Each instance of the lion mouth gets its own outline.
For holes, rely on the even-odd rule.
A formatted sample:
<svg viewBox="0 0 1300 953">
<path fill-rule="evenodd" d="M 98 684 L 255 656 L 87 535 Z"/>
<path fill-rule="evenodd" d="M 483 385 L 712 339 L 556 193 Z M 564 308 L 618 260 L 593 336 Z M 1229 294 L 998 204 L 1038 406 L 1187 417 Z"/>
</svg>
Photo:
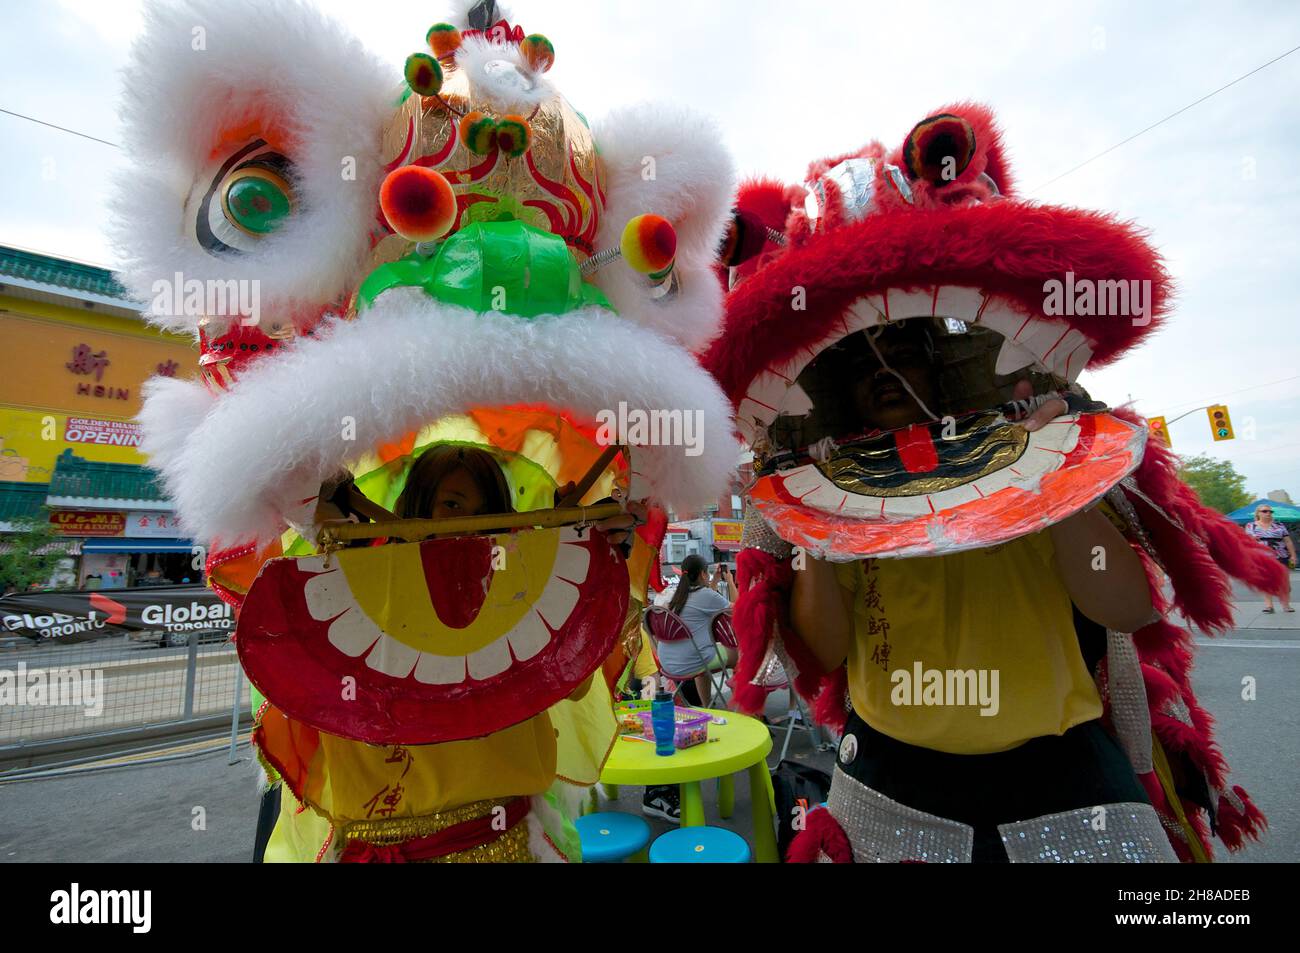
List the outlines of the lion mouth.
<svg viewBox="0 0 1300 953">
<path fill-rule="evenodd" d="M 458 685 L 468 680 L 484 681 L 540 654 L 567 625 L 577 606 L 592 564 L 588 546 L 570 531 L 560 537 L 550 573 L 539 592 L 535 590 L 538 574 L 529 567 L 498 572 L 493 567 L 494 540 L 508 541 L 508 537 L 478 538 L 455 541 L 455 556 L 450 559 L 436 547 L 421 547 L 419 555 L 428 604 L 412 593 L 403 608 L 374 609 L 375 596 L 361 588 L 371 586 L 371 579 L 357 578 L 355 591 L 344 566 L 323 571 L 309 579 L 303 591 L 313 619 L 328 623 L 328 642 L 349 658 L 362 658 L 368 668 L 395 679 L 410 678 L 427 685 Z M 516 560 L 544 558 L 542 553 L 521 554 L 497 550 L 508 568 L 512 554 Z M 374 620 L 382 611 L 389 622 L 386 631 Z M 491 633 L 491 641 L 466 651 Z"/>
<path fill-rule="evenodd" d="M 244 604 L 237 643 L 248 678 L 287 715 L 335 735 L 371 743 L 431 744 L 487 735 L 531 718 L 573 693 L 612 651 L 626 615 L 629 597 L 624 557 L 598 531 L 564 528 L 339 550 L 327 555 L 267 562 Z"/>
<path fill-rule="evenodd" d="M 1069 324 L 1028 313 L 1009 299 L 970 287 L 943 285 L 907 291 L 892 289 L 860 296 L 820 339 L 754 378 L 738 406 L 738 425 L 756 447 L 756 481 L 750 491 L 751 502 L 787 539 L 826 559 L 929 555 L 993 545 L 1045 528 L 1096 500 L 1141 462 L 1145 431 L 1104 413 L 1064 414 L 1030 432 L 1013 423 L 1006 402 L 1017 379 L 1029 378 L 1041 392 L 1061 389 L 1078 376 L 1093 355 L 1090 339 Z M 913 320 L 937 321 L 944 358 L 935 362 L 951 382 L 971 388 L 946 395 L 952 414 L 926 391 L 914 393 L 898 375 L 871 382 L 867 412 L 845 399 L 844 372 L 863 353 L 860 332 Z M 888 429 L 868 415 L 891 400 L 914 405 L 921 422 Z M 825 353 L 828 363 L 811 366 Z"/>
<path fill-rule="evenodd" d="M 906 291 L 893 288 L 859 297 L 823 338 L 779 365 L 770 366 L 753 379 L 738 406 L 737 422 L 744 436 L 751 441 L 781 415 L 802 413 L 810 402 L 796 382 L 803 371 L 817 356 L 855 333 L 916 318 L 950 319 L 997 333 L 1003 340 L 993 371 L 1004 376 L 1026 368 L 1049 374 L 1068 382 L 1075 381 L 1092 356 L 1092 347 L 1086 335 L 1066 323 L 1027 313 L 1009 299 L 972 287 L 943 285 Z"/>
</svg>

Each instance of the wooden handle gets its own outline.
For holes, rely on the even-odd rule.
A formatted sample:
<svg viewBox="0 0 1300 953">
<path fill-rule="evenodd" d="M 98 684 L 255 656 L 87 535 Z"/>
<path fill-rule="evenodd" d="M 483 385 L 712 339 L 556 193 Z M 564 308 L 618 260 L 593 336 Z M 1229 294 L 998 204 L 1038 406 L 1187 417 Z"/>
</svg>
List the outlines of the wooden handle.
<svg viewBox="0 0 1300 953">
<path fill-rule="evenodd" d="M 575 507 L 605 470 L 611 464 L 622 447 L 616 445 L 611 445 L 605 449 L 570 493 L 557 503 L 557 507 Z"/>
<path fill-rule="evenodd" d="M 323 546 L 360 539 L 396 538 L 414 542 L 434 536 L 479 535 L 494 531 L 524 528 L 548 528 L 597 521 L 622 514 L 623 509 L 616 501 L 585 507 L 563 507 L 519 513 L 507 513 L 436 519 L 389 520 L 370 523 L 333 525 L 321 531 L 321 542 Z"/>
</svg>

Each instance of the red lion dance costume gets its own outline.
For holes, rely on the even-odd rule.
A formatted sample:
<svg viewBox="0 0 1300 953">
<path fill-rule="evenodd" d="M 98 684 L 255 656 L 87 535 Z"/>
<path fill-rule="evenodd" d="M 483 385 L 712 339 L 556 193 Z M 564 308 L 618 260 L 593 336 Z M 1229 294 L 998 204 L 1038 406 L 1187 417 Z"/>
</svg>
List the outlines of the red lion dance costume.
<svg viewBox="0 0 1300 953">
<path fill-rule="evenodd" d="M 960 103 L 921 122 L 898 150 L 877 144 L 811 164 L 805 188 L 758 180 L 742 187 L 724 260 L 731 268 L 726 324 L 704 359 L 735 407 L 738 426 L 756 454 L 734 621 L 743 649 L 734 682 L 741 709 L 759 711 L 779 662 L 821 721 L 844 733 L 827 809 L 813 811 L 789 852 L 792 861 L 1099 861 L 1209 860 L 1211 832 L 1234 851 L 1266 825 L 1242 788 L 1231 786 L 1206 713 L 1191 692 L 1191 632 L 1165 617 L 1172 610 L 1207 633 L 1231 625 L 1229 575 L 1265 592 L 1282 587 L 1280 567 L 1176 478 L 1176 460 L 1131 410 L 1096 404 L 1074 382 L 1081 371 L 1111 363 L 1163 323 L 1171 284 L 1158 256 L 1137 229 L 1100 213 L 1032 204 L 1016 195 L 993 116 L 982 106 Z M 871 703 L 853 679 L 907 655 L 905 610 L 926 619 L 940 642 L 952 631 L 926 600 L 888 600 L 927 573 L 938 574 L 949 617 L 993 633 L 1013 631 L 1056 582 L 1045 573 L 991 595 L 948 582 L 961 560 L 1033 558 L 1049 527 L 1098 506 L 1146 570 L 1154 613 L 1130 635 L 1089 623 L 1062 597 L 1078 678 L 1012 680 L 1003 717 L 1014 722 L 1025 692 L 1057 705 L 1067 691 L 1090 696 L 1091 712 L 1010 743 L 980 749 L 939 731 L 916 743 L 910 727 L 941 715 Z M 841 584 L 855 572 L 856 628 L 847 660 L 828 672 L 792 624 L 790 595 L 803 558 L 835 563 Z M 866 397 L 898 401 L 902 387 L 928 411 L 926 423 L 861 431 L 834 413 L 854 394 L 853 366 L 891 373 L 900 381 Z M 886 335 L 906 321 L 917 347 L 947 376 L 942 410 L 933 410 L 881 354 Z M 1085 730 L 1111 751 L 1132 796 L 1097 796 L 1069 757 L 1051 753 Z M 1118 314 L 1090 298 L 1061 308 L 1060 289 L 1146 290 L 1145 305 Z M 1011 424 L 1055 396 L 1068 410 L 1032 434 Z M 1016 673 L 1035 638 L 1003 642 L 990 670 Z M 853 340 L 880 362 L 851 365 Z M 1000 774 L 997 796 L 982 796 L 989 773 Z M 936 802 L 980 818 L 961 823 Z M 859 746 L 874 751 L 864 771 Z M 876 731 L 876 713 L 892 721 Z"/>
</svg>

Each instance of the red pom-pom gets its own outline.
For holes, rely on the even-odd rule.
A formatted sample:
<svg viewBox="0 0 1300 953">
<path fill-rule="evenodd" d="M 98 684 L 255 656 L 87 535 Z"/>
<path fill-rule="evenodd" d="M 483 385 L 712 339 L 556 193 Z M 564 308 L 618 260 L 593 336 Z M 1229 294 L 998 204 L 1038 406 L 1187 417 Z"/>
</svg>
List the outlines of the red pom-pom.
<svg viewBox="0 0 1300 953">
<path fill-rule="evenodd" d="M 904 163 L 912 180 L 922 179 L 940 187 L 955 181 L 967 167 L 975 155 L 976 139 L 973 128 L 967 120 L 959 116 L 945 113 L 930 117 L 915 126 L 904 142 L 902 153 Z"/>
<path fill-rule="evenodd" d="M 671 267 L 675 259 L 676 245 L 676 233 L 671 223 L 661 216 L 645 213 L 630 220 L 624 230 L 621 240 L 621 251 L 626 262 L 635 270 L 644 274 L 659 274 Z"/>
<path fill-rule="evenodd" d="M 451 230 L 457 218 L 457 204 L 453 188 L 444 176 L 434 170 L 418 166 L 404 166 L 390 172 L 382 183 L 379 196 L 381 209 L 390 227 L 398 234 L 411 241 L 426 242 L 441 238 Z"/>
</svg>

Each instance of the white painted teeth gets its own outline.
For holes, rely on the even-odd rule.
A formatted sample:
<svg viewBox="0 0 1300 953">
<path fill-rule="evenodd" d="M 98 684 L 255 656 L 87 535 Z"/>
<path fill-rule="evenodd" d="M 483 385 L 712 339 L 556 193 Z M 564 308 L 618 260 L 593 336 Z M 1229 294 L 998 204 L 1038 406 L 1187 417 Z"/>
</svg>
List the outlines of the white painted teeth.
<svg viewBox="0 0 1300 953">
<path fill-rule="evenodd" d="M 323 557 L 300 559 L 297 566 L 304 571 L 319 573 L 305 583 L 304 594 L 312 618 L 329 622 L 328 639 L 335 648 L 353 659 L 364 655 L 367 667 L 399 680 L 412 675 L 418 682 L 431 685 L 455 685 L 469 679 L 484 680 L 507 671 L 516 661 L 527 661 L 543 651 L 551 642 L 553 631 L 558 631 L 569 619 L 580 601 L 580 585 L 587 580 L 592 554 L 571 528 L 561 532 L 551 576 L 542 592 L 525 615 L 513 628 L 488 645 L 465 656 L 451 656 L 422 652 L 386 634 L 361 610 L 349 588 L 344 572 L 336 568 L 325 572 Z"/>
<path fill-rule="evenodd" d="M 469 676 L 477 680 L 484 680 L 505 671 L 510 667 L 512 660 L 507 637 L 502 637 L 487 646 L 467 656 Z"/>
<path fill-rule="evenodd" d="M 562 579 L 580 583 L 586 579 L 590 564 L 590 552 L 586 547 L 569 544 L 561 544 L 558 548 L 553 571 L 553 575 Z"/>
<path fill-rule="evenodd" d="M 1037 359 L 1035 355 L 1011 339 L 1004 339 L 998 355 L 995 367 L 995 373 L 1001 375 L 1007 375 L 1036 363 Z"/>
<path fill-rule="evenodd" d="M 551 636 L 549 631 L 535 611 L 527 615 L 507 636 L 511 650 L 515 658 L 521 661 L 531 658 L 543 650 L 549 643 Z"/>
<path fill-rule="evenodd" d="M 1008 374 L 1026 367 L 1035 367 L 1074 382 L 1092 356 L 1091 346 L 1085 336 L 1062 321 L 1032 316 L 1016 309 L 1007 299 L 989 297 L 975 287 L 942 286 L 908 291 L 893 289 L 861 297 L 847 308 L 844 318 L 820 341 L 807 348 L 786 364 L 769 368 L 754 377 L 738 409 L 738 428 L 752 441 L 759 427 L 766 428 L 778 415 L 803 416 L 809 411 L 806 395 L 793 384 L 814 356 L 855 332 L 886 323 L 924 316 L 955 318 L 992 329 L 1006 338 L 997 359 L 996 373 Z"/>
<path fill-rule="evenodd" d="M 441 685 L 458 684 L 465 680 L 467 672 L 467 661 L 465 657 L 457 656 L 442 656 L 429 653 L 422 653 L 414 671 L 414 675 L 417 681 L 427 684 L 437 684 Z"/>
<path fill-rule="evenodd" d="M 422 654 L 417 650 L 398 641 L 385 634 L 366 657 L 366 663 L 370 668 L 395 678 L 404 678 L 411 674 Z"/>
<path fill-rule="evenodd" d="M 331 623 L 329 630 L 329 640 L 334 647 L 350 657 L 358 657 L 364 653 L 383 637 L 383 632 L 363 613 L 354 607 L 346 611 Z"/>
<path fill-rule="evenodd" d="M 579 590 L 576 585 L 553 576 L 535 606 L 536 611 L 551 629 L 559 629 L 570 615 L 578 602 Z"/>
</svg>

